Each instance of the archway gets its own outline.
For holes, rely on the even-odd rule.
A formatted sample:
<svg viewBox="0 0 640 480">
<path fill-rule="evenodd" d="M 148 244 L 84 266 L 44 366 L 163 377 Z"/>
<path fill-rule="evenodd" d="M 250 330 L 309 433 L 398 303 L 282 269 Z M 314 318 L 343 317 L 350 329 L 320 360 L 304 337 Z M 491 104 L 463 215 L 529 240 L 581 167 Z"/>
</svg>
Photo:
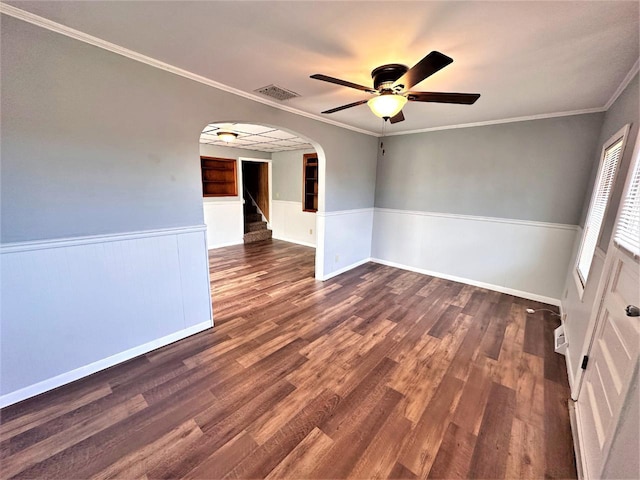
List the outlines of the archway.
<svg viewBox="0 0 640 480">
<path fill-rule="evenodd" d="M 203 182 L 203 216 L 208 227 L 208 249 L 240 244 L 246 228 L 241 220 L 243 207 L 248 200 L 244 197 L 242 166 L 250 165 L 261 162 L 268 163 L 269 177 L 272 181 L 268 211 L 258 210 L 263 216 L 262 220 L 273 229 L 274 238 L 315 247 L 315 279 L 323 278 L 325 240 L 322 225 L 318 218 L 325 210 L 326 158 L 322 146 L 314 140 L 296 131 L 270 124 L 227 120 L 209 123 L 204 126 L 200 134 L 200 157 L 221 158 L 235 162 L 235 189 L 227 190 L 225 195 L 206 197 L 207 191 Z M 309 209 L 304 208 L 305 186 L 302 181 L 303 155 L 313 153 L 317 159 L 315 167 L 317 179 L 315 205 L 312 224 L 308 223 Z M 287 155 L 290 166 L 294 154 L 300 154 L 298 174 L 288 171 L 288 176 L 282 177 L 282 169 L 278 168 L 280 157 Z M 222 138 L 221 133 L 227 133 L 227 142 Z M 285 215 L 286 224 L 278 223 Z M 255 203 L 257 199 L 252 198 L 250 203 Z M 294 197 L 297 187 L 298 197 Z"/>
</svg>

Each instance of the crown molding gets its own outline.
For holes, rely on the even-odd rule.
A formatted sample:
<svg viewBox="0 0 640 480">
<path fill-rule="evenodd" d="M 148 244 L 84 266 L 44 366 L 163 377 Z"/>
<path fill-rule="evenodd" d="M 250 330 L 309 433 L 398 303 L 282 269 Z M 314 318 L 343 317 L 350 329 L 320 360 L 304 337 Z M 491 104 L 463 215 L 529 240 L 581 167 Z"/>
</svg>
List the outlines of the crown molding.
<svg viewBox="0 0 640 480">
<path fill-rule="evenodd" d="M 117 54 L 148 65 L 203 84 L 256 102 L 260 103 L 294 114 L 346 129 L 372 136 L 378 137 L 379 133 L 374 132 L 349 125 L 287 106 L 278 103 L 235 88 L 142 54 L 45 18 L 4 3 L 0 2 L 0 13 L 13 17 L 26 22 Z"/>
<path fill-rule="evenodd" d="M 635 63 L 631 69 L 624 78 L 620 85 L 614 92 L 609 101 L 605 104 L 604 109 L 608 110 L 613 104 L 635 76 L 640 70 L 640 58 Z"/>
<path fill-rule="evenodd" d="M 0 13 L 8 15 L 26 22 L 63 35 L 145 64 L 229 93 L 294 114 L 360 133 L 376 137 L 383 137 L 381 133 L 366 130 L 287 106 L 232 87 L 126 48 L 53 21 L 7 4 L 0 2 Z M 593 108 L 571 111 L 549 113 L 453 125 L 449 125 L 389 133 L 383 136 L 394 136 L 464 128 L 502 124 L 603 112 L 608 110 L 640 70 L 640 60 L 638 60 L 630 70 L 607 103 L 602 107 Z"/>
<path fill-rule="evenodd" d="M 599 108 L 594 108 L 571 111 L 541 114 L 503 119 L 476 122 L 464 124 L 443 126 L 419 129 L 401 132 L 389 133 L 384 136 L 394 136 L 430 132 L 444 130 L 467 128 L 519 122 L 544 119 L 585 114 L 598 113 L 606 111 L 605 107 L 597 107 Z"/>
</svg>

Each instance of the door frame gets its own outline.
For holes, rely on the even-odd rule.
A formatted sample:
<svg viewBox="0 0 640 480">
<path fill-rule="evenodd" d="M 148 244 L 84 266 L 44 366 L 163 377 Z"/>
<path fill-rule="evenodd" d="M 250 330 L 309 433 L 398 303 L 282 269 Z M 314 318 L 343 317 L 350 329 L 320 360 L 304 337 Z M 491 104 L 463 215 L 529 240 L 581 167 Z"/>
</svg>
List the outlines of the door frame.
<svg viewBox="0 0 640 480">
<path fill-rule="evenodd" d="M 269 218 L 267 222 L 267 228 L 272 229 L 273 209 L 272 180 L 273 176 L 272 171 L 272 160 L 270 159 L 255 158 L 249 157 L 238 157 L 239 167 L 238 177 L 241 203 L 244 204 L 243 187 L 243 183 L 242 162 L 268 163 L 268 178 L 269 200 Z M 244 210 L 242 214 L 244 216 Z M 244 218 L 242 220 L 244 223 Z"/>
<path fill-rule="evenodd" d="M 603 268 L 595 295 L 593 307 L 588 321 L 585 338 L 581 350 L 580 359 L 590 355 L 593 345 L 598 326 L 598 320 L 600 316 L 603 305 L 604 295 L 611 279 L 613 261 L 613 257 L 610 253 L 614 243 L 615 229 L 617 225 L 624 201 L 629 188 L 634 167 L 636 161 L 640 161 L 639 157 L 640 153 L 640 130 L 637 135 L 628 170 L 626 173 L 625 181 L 621 198 L 616 210 L 616 214 L 612 232 L 605 256 Z M 572 392 L 572 400 L 577 401 L 580 395 L 583 383 L 585 370 L 577 366 L 576 376 L 573 380 L 574 388 Z M 629 143 L 628 132 L 625 141 L 625 150 Z M 626 124 L 624 128 L 629 127 Z M 607 208 L 609 211 L 610 204 Z M 617 176 L 621 172 L 617 172 Z"/>
</svg>

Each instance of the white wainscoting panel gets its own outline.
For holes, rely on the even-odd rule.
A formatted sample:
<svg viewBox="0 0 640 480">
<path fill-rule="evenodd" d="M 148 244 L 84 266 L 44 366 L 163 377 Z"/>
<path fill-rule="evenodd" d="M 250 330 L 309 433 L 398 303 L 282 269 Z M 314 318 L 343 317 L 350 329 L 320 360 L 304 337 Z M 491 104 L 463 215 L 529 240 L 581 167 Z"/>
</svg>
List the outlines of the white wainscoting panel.
<svg viewBox="0 0 640 480">
<path fill-rule="evenodd" d="M 210 249 L 233 245 L 242 244 L 244 232 L 243 207 L 242 199 L 231 201 L 216 201 L 204 200 L 203 205 L 204 219 L 207 229 L 207 248 Z"/>
<path fill-rule="evenodd" d="M 559 305 L 576 233 L 576 226 L 516 220 L 375 208 L 371 257 L 376 261 L 458 281 Z"/>
<path fill-rule="evenodd" d="M 302 202 L 276 200 L 272 200 L 272 212 L 271 227 L 273 231 L 273 238 L 312 247 L 316 247 L 316 213 L 310 212 L 304 212 L 302 209 Z"/>
<path fill-rule="evenodd" d="M 205 228 L 201 226 L 112 235 L 1 245 L 1 298 L 0 407 L 43 392 L 212 326 L 212 319 Z"/>
<path fill-rule="evenodd" d="M 360 209 L 317 213 L 318 242 L 318 250 L 316 258 L 316 279 L 326 280 L 358 266 L 368 261 L 371 256 L 371 244 L 374 212 L 373 208 Z M 321 239 L 324 243 L 322 249 L 320 243 Z"/>
</svg>

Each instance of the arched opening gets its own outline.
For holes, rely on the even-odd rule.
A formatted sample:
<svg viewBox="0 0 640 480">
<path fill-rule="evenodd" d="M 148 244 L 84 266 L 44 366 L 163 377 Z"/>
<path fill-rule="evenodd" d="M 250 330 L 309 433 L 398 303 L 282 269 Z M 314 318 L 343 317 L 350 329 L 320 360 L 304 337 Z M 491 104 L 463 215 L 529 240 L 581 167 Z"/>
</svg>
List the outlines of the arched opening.
<svg viewBox="0 0 640 480">
<path fill-rule="evenodd" d="M 319 231 L 318 213 L 323 214 L 325 201 L 325 156 L 320 144 L 292 130 L 272 125 L 227 121 L 209 123 L 201 131 L 199 144 L 203 194 L 203 216 L 207 229 L 207 246 L 210 262 L 218 261 L 220 254 L 232 256 L 250 252 L 267 252 L 265 245 L 271 244 L 273 249 L 284 248 L 282 242 L 303 247 L 294 251 L 313 263 L 306 271 L 308 278 L 322 278 L 324 242 L 323 231 Z M 217 275 L 211 262 L 213 279 Z M 216 300 L 214 291 L 214 313 Z"/>
</svg>

